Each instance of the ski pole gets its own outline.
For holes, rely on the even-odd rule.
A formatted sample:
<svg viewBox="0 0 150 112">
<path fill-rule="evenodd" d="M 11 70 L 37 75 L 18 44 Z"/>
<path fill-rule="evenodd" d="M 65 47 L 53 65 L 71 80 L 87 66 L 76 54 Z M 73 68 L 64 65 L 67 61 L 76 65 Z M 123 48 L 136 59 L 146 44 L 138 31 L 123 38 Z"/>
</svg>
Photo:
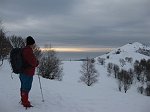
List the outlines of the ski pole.
<svg viewBox="0 0 150 112">
<path fill-rule="evenodd" d="M 38 75 L 40 87 L 42 98 L 42 102 L 44 102 L 44 99 L 42 89 L 41 82 L 39 74 Z"/>
</svg>

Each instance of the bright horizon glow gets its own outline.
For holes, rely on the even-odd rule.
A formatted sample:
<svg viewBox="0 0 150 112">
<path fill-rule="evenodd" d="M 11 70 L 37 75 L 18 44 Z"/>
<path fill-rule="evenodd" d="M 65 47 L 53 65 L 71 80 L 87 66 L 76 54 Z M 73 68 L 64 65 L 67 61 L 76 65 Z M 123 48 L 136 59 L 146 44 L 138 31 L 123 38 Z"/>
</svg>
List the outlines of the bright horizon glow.
<svg viewBox="0 0 150 112">
<path fill-rule="evenodd" d="M 41 48 L 42 51 L 55 50 L 57 52 L 107 52 L 112 50 L 114 48 L 66 48 L 68 47 L 64 48 L 57 47 L 55 48 Z"/>
</svg>

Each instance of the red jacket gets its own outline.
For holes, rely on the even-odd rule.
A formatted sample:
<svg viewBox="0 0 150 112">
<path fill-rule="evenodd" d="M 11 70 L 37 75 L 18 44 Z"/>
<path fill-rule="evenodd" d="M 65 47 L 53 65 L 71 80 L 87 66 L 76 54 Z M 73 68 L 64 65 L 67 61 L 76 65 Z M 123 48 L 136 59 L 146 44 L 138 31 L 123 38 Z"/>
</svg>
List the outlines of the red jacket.
<svg viewBox="0 0 150 112">
<path fill-rule="evenodd" d="M 35 74 L 35 67 L 39 66 L 38 65 L 38 61 L 33 53 L 33 51 L 31 47 L 27 46 L 24 48 L 23 49 L 23 55 L 22 53 L 24 61 L 28 66 L 23 69 L 25 70 L 23 70 L 25 74 L 32 76 Z"/>
</svg>

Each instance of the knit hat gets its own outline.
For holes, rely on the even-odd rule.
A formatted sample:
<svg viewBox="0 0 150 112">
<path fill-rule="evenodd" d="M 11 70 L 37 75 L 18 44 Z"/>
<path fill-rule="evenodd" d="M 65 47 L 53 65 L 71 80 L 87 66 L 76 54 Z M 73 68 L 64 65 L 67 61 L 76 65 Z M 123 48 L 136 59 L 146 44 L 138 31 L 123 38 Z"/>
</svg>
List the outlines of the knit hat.
<svg viewBox="0 0 150 112">
<path fill-rule="evenodd" d="M 27 45 L 31 45 L 35 44 L 35 40 L 30 36 L 29 35 L 26 39 L 26 43 Z"/>
</svg>

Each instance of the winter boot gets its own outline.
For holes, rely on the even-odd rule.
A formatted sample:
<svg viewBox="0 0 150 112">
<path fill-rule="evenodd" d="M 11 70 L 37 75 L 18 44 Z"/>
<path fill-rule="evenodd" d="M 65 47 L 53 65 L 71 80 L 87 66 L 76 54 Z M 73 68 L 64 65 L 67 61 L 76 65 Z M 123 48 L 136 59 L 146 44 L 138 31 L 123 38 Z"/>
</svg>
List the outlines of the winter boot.
<svg viewBox="0 0 150 112">
<path fill-rule="evenodd" d="M 30 103 L 30 101 L 28 99 L 28 92 L 23 92 L 22 90 L 21 95 L 21 101 L 23 106 L 27 108 L 33 107 Z"/>
</svg>

